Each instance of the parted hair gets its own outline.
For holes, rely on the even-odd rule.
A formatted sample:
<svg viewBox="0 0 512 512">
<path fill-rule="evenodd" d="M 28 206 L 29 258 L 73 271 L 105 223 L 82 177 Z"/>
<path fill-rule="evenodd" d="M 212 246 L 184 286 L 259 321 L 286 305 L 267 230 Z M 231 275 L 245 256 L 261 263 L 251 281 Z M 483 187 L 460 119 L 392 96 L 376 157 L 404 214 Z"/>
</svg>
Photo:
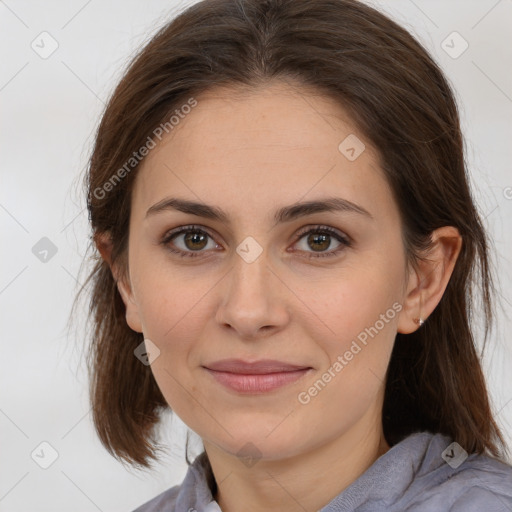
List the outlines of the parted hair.
<svg viewBox="0 0 512 512">
<path fill-rule="evenodd" d="M 456 226 L 462 237 L 462 248 L 442 299 L 422 327 L 411 334 L 397 334 L 386 377 L 382 419 L 384 434 L 390 447 L 412 433 L 425 430 L 450 436 L 470 453 L 486 453 L 501 458 L 508 450 L 492 412 L 477 343 L 488 339 L 493 324 L 495 293 L 489 241 L 471 191 L 457 104 L 452 89 L 436 62 L 410 33 L 378 10 L 355 0 L 205 0 L 192 5 L 164 25 L 132 59 L 110 97 L 99 122 L 85 176 L 93 265 L 81 293 L 87 288 L 91 326 L 87 355 L 93 421 L 100 441 L 115 458 L 138 467 L 151 467 L 160 449 L 156 428 L 168 406 L 149 368 L 133 355 L 144 336 L 130 329 L 125 320 L 125 307 L 108 263 L 99 256 L 94 240 L 106 233 L 112 241 L 112 262 L 127 270 L 127 250 L 132 189 L 140 162 L 126 169 L 125 163 L 182 104 L 215 87 L 250 88 L 278 79 L 316 91 L 341 104 L 361 133 L 377 149 L 381 165 L 401 215 L 404 249 L 412 265 L 429 245 L 431 232 L 442 226 Z M 485 327 L 477 337 L 475 312 L 481 313 Z"/>
</svg>

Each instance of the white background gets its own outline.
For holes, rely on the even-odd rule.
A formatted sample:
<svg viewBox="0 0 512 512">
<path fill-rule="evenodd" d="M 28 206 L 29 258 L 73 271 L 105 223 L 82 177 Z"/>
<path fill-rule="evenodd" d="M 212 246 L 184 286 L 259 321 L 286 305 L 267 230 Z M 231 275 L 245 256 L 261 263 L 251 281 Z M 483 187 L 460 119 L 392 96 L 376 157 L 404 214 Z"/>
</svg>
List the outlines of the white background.
<svg viewBox="0 0 512 512">
<path fill-rule="evenodd" d="M 130 471 L 110 456 L 96 438 L 90 418 L 85 367 L 81 354 L 84 340 L 79 328 L 68 333 L 66 323 L 77 286 L 85 274 L 79 272 L 88 238 L 87 216 L 79 176 L 83 173 L 103 104 L 121 76 L 130 56 L 179 10 L 192 2 L 115 0 L 32 1 L 0 0 L 1 65 L 0 69 L 1 155 L 0 221 L 3 237 L 0 282 L 0 309 L 2 321 L 2 348 L 0 362 L 0 512 L 53 511 L 129 511 L 183 479 L 186 469 L 183 450 L 185 426 L 178 420 L 163 424 L 170 455 L 151 473 Z M 456 90 L 461 109 L 469 165 L 482 215 L 495 240 L 497 273 L 504 305 L 484 362 L 496 416 L 512 449 L 512 393 L 511 302 L 512 209 L 511 134 L 512 106 L 512 46 L 509 35 L 512 25 L 512 1 L 381 0 L 375 3 L 416 35 L 440 63 Z M 58 452 L 58 459 L 47 469 L 40 469 L 30 454 L 45 440 Z M 48 59 L 42 59 L 30 46 L 44 30 L 50 33 L 60 46 Z M 455 60 L 440 45 L 455 30 L 470 44 L 467 50 Z M 44 264 L 31 251 L 41 237 L 49 237 L 58 252 Z"/>
</svg>

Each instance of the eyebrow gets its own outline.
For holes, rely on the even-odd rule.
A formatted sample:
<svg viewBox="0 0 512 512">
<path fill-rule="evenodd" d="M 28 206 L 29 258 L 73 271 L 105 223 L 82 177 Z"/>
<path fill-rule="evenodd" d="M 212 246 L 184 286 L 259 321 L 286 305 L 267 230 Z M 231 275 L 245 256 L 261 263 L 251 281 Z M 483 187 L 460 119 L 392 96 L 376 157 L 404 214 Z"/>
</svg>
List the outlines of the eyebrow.
<svg viewBox="0 0 512 512">
<path fill-rule="evenodd" d="M 335 197 L 328 197 L 328 198 L 292 204 L 278 209 L 273 216 L 276 223 L 280 223 L 289 222 L 305 216 L 323 212 L 347 212 L 360 214 L 369 218 L 373 219 L 372 215 L 364 208 L 346 199 Z M 146 218 L 159 213 L 171 210 L 175 210 L 205 218 L 222 222 L 226 224 L 230 223 L 228 215 L 221 208 L 194 201 L 171 197 L 163 199 L 149 208 L 146 213 Z"/>
</svg>

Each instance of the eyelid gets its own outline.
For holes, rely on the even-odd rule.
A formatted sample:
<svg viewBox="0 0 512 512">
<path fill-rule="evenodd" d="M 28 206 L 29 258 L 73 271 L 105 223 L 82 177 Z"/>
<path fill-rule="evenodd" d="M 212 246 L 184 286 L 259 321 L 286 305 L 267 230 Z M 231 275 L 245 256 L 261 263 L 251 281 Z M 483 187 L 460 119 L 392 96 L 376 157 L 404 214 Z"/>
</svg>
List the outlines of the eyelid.
<svg viewBox="0 0 512 512">
<path fill-rule="evenodd" d="M 162 243 L 167 243 L 176 235 L 182 234 L 188 231 L 198 231 L 206 233 L 210 238 L 215 239 L 214 235 L 206 228 L 202 226 L 198 225 L 183 225 L 165 232 L 162 238 Z"/>
<path fill-rule="evenodd" d="M 347 243 L 352 243 L 353 241 L 351 237 L 344 232 L 340 230 L 327 225 L 315 224 L 312 224 L 305 226 L 298 231 L 296 235 L 296 241 L 301 238 L 305 234 L 311 232 L 317 231 L 319 232 L 324 231 L 330 234 L 338 236 L 343 239 Z"/>
</svg>

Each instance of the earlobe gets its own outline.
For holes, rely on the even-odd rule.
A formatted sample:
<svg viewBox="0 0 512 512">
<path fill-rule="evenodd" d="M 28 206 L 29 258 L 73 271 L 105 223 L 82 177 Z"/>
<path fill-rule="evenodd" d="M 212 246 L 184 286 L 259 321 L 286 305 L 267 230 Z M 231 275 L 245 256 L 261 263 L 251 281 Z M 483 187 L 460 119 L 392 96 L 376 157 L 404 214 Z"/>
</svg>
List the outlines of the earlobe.
<svg viewBox="0 0 512 512">
<path fill-rule="evenodd" d="M 410 269 L 408 285 L 405 298 L 402 304 L 402 309 L 398 320 L 397 331 L 403 334 L 409 334 L 415 331 L 419 328 L 419 324 L 414 320 L 421 318 L 424 322 L 426 315 L 422 307 L 422 296 L 423 290 L 420 270 Z"/>
<path fill-rule="evenodd" d="M 431 236 L 432 245 L 426 256 L 418 261 L 415 270 L 410 275 L 406 295 L 398 324 L 398 333 L 408 334 L 417 330 L 426 322 L 440 301 L 445 291 L 453 271 L 462 246 L 462 238 L 458 230 L 452 226 L 445 226 L 434 231 Z"/>
<path fill-rule="evenodd" d="M 94 241 L 99 252 L 103 260 L 108 264 L 126 309 L 126 320 L 129 327 L 134 331 L 142 333 L 142 326 L 137 307 L 130 284 L 126 282 L 124 276 L 121 275 L 120 269 L 116 265 L 112 263 L 112 252 L 113 244 L 109 233 L 99 233 L 94 236 Z"/>
<path fill-rule="evenodd" d="M 136 332 L 142 333 L 142 325 L 139 314 L 137 305 L 134 299 L 132 290 L 129 284 L 125 283 L 124 279 L 122 278 L 116 281 L 117 287 L 120 294 L 125 305 L 126 315 L 126 321 L 129 327 Z"/>
</svg>

